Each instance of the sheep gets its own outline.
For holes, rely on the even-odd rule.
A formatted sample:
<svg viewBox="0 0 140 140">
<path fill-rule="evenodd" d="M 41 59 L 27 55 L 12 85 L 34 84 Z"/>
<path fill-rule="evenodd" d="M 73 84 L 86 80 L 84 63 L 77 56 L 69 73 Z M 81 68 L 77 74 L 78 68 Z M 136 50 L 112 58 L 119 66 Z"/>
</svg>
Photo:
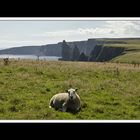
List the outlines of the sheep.
<svg viewBox="0 0 140 140">
<path fill-rule="evenodd" d="M 78 112 L 81 108 L 81 103 L 80 98 L 77 93 L 76 94 L 77 89 L 73 89 L 71 88 L 65 93 L 59 93 L 53 96 L 50 101 L 49 106 L 49 108 L 53 108 L 52 107 L 56 109 L 57 110 L 59 110 L 63 112 L 70 112 L 74 113 Z"/>
</svg>

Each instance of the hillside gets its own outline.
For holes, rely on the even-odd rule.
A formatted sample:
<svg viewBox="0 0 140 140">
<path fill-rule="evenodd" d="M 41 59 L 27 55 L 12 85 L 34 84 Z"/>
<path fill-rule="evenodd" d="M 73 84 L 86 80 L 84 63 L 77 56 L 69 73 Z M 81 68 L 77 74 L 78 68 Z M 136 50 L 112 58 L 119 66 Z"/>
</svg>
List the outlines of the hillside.
<svg viewBox="0 0 140 140">
<path fill-rule="evenodd" d="M 0 50 L 0 54 L 22 54 L 20 55 L 24 54 L 28 54 L 26 55 L 32 54 L 30 55 L 35 54 L 35 56 L 38 52 L 40 48 L 40 46 L 23 46 L 21 47 L 14 47 L 6 49 Z"/>
<path fill-rule="evenodd" d="M 140 66 L 135 67 L 131 64 L 103 63 L 89 62 L 91 63 L 84 62 L 80 62 L 46 61 L 32 61 L 22 60 L 18 61 L 14 60 L 11 60 L 9 65 L 4 65 L 2 60 L 0 60 L 0 119 L 3 120 L 69 120 L 140 120 L 140 85 L 139 87 L 140 79 Z M 59 92 L 63 92 L 70 87 L 78 88 L 78 93 L 81 99 L 82 105 L 82 109 L 78 114 L 73 114 L 66 112 L 59 112 L 49 108 L 49 101 L 51 97 L 55 94 Z"/>
<path fill-rule="evenodd" d="M 114 62 L 130 63 L 140 63 L 140 39 L 125 39 L 121 41 L 125 42 L 121 44 L 119 43 L 113 44 L 109 44 L 105 43 L 104 46 L 105 47 L 110 47 L 121 48 L 119 47 L 124 48 L 123 55 L 118 56 L 112 59 L 111 61 Z"/>
<path fill-rule="evenodd" d="M 23 55 L 40 55 L 55 56 L 61 56 L 61 52 L 59 44 L 48 44 L 50 45 L 35 46 L 27 46 L 15 47 L 7 49 L 0 50 L 0 54 L 8 54 Z"/>
</svg>

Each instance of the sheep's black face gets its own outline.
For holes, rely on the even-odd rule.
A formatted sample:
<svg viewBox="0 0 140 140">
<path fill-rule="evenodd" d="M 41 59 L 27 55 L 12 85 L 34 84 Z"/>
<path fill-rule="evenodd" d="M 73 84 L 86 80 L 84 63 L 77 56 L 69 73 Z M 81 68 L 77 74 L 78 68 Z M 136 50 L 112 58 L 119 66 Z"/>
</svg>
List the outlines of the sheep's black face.
<svg viewBox="0 0 140 140">
<path fill-rule="evenodd" d="M 69 89 L 68 92 L 70 99 L 72 100 L 76 98 L 76 90 L 78 89 Z"/>
</svg>

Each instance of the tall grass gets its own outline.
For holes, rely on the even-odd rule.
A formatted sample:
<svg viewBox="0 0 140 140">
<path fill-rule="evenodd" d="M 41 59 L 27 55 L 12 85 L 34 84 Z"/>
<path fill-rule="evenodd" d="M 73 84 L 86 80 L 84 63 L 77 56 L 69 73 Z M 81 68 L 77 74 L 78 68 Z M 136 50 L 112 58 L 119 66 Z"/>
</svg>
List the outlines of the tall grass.
<svg viewBox="0 0 140 140">
<path fill-rule="evenodd" d="M 108 63 L 80 62 L 74 62 L 52 61 L 39 61 L 23 60 L 17 61 L 11 60 L 9 65 L 5 66 L 1 60 L 0 63 L 0 119 L 33 119 L 45 120 L 68 119 L 77 119 L 75 120 L 84 119 L 94 120 L 98 119 L 102 120 L 103 119 L 140 119 L 139 111 L 140 107 L 140 100 L 139 102 L 140 94 L 140 85 L 139 87 L 140 79 L 140 68 L 138 67 L 134 68 L 133 65 L 127 64 Z M 70 87 L 79 88 L 78 93 L 81 98 L 82 105 L 82 109 L 78 114 L 73 114 L 66 112 L 61 112 L 50 109 L 48 105 L 51 97 L 55 94 L 59 92 L 63 92 Z"/>
</svg>

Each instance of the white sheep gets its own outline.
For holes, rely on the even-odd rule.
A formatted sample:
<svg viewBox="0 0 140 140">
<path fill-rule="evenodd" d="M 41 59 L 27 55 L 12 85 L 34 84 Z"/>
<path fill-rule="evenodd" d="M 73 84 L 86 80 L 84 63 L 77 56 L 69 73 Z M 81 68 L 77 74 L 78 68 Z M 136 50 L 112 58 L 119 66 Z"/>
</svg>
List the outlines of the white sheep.
<svg viewBox="0 0 140 140">
<path fill-rule="evenodd" d="M 72 88 L 68 90 L 67 89 L 67 93 L 59 93 L 55 95 L 51 98 L 49 106 L 50 108 L 52 107 L 56 109 L 57 110 L 63 111 L 64 112 L 68 111 L 73 112 L 77 112 L 79 111 L 81 107 L 81 103 L 80 98 L 77 93 L 76 94 L 77 89 L 72 89 Z"/>
</svg>

